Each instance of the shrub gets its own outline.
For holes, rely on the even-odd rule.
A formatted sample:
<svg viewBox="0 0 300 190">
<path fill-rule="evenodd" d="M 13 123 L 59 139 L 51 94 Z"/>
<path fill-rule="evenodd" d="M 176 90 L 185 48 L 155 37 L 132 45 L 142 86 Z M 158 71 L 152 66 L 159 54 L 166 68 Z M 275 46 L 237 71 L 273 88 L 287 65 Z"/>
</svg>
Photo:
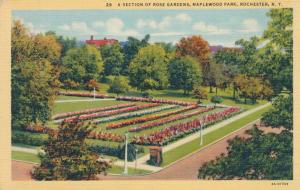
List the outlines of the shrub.
<svg viewBox="0 0 300 190">
<path fill-rule="evenodd" d="M 43 146 L 46 141 L 48 137 L 48 135 L 44 134 L 34 134 L 30 132 L 18 131 L 13 131 L 12 134 L 12 143 L 18 143 L 27 145 L 36 146 Z"/>
<path fill-rule="evenodd" d="M 195 88 L 194 88 L 193 92 L 194 96 L 200 100 L 203 99 L 207 99 L 208 97 L 208 91 L 204 88 L 199 86 Z"/>
<path fill-rule="evenodd" d="M 222 98 L 219 96 L 214 96 L 211 98 L 211 102 L 216 103 L 214 104 L 218 103 L 222 103 L 224 101 L 223 98 Z"/>
<path fill-rule="evenodd" d="M 128 161 L 132 161 L 135 160 L 136 156 L 136 147 L 132 144 L 128 144 L 127 151 L 127 159 Z M 120 150 L 119 156 L 117 156 L 121 159 L 125 159 L 125 146 L 124 144 Z"/>
</svg>

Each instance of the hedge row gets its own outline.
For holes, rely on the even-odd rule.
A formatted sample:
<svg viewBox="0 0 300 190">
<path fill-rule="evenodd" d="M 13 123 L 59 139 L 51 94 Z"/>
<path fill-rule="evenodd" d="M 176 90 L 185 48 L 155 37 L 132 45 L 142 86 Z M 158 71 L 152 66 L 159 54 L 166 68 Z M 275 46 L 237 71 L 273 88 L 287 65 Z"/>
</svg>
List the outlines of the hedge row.
<svg viewBox="0 0 300 190">
<path fill-rule="evenodd" d="M 36 146 L 40 146 L 44 145 L 48 138 L 47 134 L 34 133 L 23 131 L 13 131 L 12 134 L 12 143 L 24 144 L 27 145 Z M 97 145 L 89 145 L 89 149 L 94 152 L 105 155 L 117 157 L 121 159 L 124 159 L 124 154 L 121 152 L 124 152 L 124 145 L 123 147 L 119 146 L 115 146 Z M 144 152 L 144 148 L 139 146 L 133 147 L 138 149 L 138 154 L 142 153 Z M 130 153 L 129 154 L 128 160 L 132 161 L 135 157 L 135 154 L 133 155 Z M 131 151 L 130 147 L 128 151 L 133 152 L 133 150 Z"/>
</svg>

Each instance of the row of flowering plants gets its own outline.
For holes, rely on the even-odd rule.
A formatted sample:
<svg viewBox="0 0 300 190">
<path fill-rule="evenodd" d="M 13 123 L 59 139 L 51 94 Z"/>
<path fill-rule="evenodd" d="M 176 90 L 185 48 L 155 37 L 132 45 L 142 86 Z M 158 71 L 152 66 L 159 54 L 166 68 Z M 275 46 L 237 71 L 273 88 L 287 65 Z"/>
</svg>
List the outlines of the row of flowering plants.
<svg viewBox="0 0 300 190">
<path fill-rule="evenodd" d="M 203 109 L 202 109 L 189 113 L 185 114 L 181 114 L 173 117 L 167 118 L 160 120 L 144 124 L 137 127 L 131 128 L 130 127 L 129 132 L 138 132 L 143 130 L 148 129 L 162 125 L 178 120 L 184 119 L 196 115 L 210 111 L 214 109 L 214 107 L 208 107 Z"/>
<path fill-rule="evenodd" d="M 120 104 L 111 106 L 103 107 L 94 108 L 90 109 L 80 110 L 81 111 L 67 112 L 63 113 L 54 115 L 52 118 L 54 120 L 60 119 L 73 116 L 85 114 L 88 114 L 102 111 L 113 110 L 121 108 L 136 106 L 135 105 L 134 103 L 128 103 L 126 104 Z"/>
<path fill-rule="evenodd" d="M 153 98 L 134 97 L 122 96 L 118 97 L 117 96 L 116 100 L 129 101 L 135 101 L 150 102 L 155 103 L 168 104 L 172 104 L 184 106 L 194 105 L 197 103 L 186 102 L 174 100 L 157 99 Z"/>
<path fill-rule="evenodd" d="M 205 128 L 220 121 L 237 114 L 241 112 L 242 111 L 240 108 L 236 107 L 229 107 L 231 108 L 227 108 L 224 110 L 219 112 L 208 114 L 209 115 L 203 117 L 199 120 L 200 119 L 195 119 L 195 120 L 183 123 L 172 125 L 161 130 L 156 132 L 150 133 L 152 134 L 136 137 L 134 137 L 132 141 L 133 144 L 148 145 L 158 145 L 160 146 L 165 145 L 171 142 L 190 134 L 200 130 L 200 126 L 203 125 L 203 128 Z"/>
<path fill-rule="evenodd" d="M 159 119 L 173 115 L 174 115 L 188 111 L 194 109 L 198 108 L 198 105 L 194 105 L 186 107 L 185 107 L 181 109 L 164 113 L 160 114 L 153 115 L 146 117 L 142 118 L 138 118 L 125 121 L 117 123 L 112 123 L 107 125 L 106 129 L 115 129 L 123 127 L 130 125 L 133 125 L 150 121 Z"/>
<path fill-rule="evenodd" d="M 116 120 L 125 119 L 136 117 L 142 116 L 148 114 L 150 114 L 158 112 L 165 110 L 173 109 L 174 108 L 178 107 L 178 105 L 167 105 L 156 108 L 139 111 L 133 112 L 121 114 L 108 117 L 99 119 L 93 121 L 94 124 L 105 123 L 103 122 L 108 122 Z"/>
<path fill-rule="evenodd" d="M 106 111 L 89 114 L 80 115 L 79 117 L 77 116 L 70 117 L 65 119 L 66 122 L 70 122 L 77 118 L 82 121 L 83 120 L 87 120 L 96 118 L 105 117 L 112 115 L 114 115 L 127 112 L 131 112 L 139 110 L 148 108 L 153 107 L 159 106 L 161 104 L 153 103 L 149 103 L 151 104 L 147 104 L 135 106 L 123 108 L 115 110 Z"/>
<path fill-rule="evenodd" d="M 125 141 L 124 140 L 124 138 L 122 135 L 106 132 L 101 132 L 103 131 L 98 132 L 96 131 L 92 131 L 88 136 L 88 138 L 93 139 L 98 139 L 106 141 L 121 142 Z M 57 133 L 58 131 L 58 130 L 50 128 L 45 126 L 33 124 L 31 124 L 26 127 L 26 131 L 29 131 L 35 133 L 45 133 L 43 134 Z"/>
<path fill-rule="evenodd" d="M 98 131 L 92 131 L 88 136 L 88 138 L 95 139 L 103 140 L 106 141 L 119 142 L 123 142 L 124 140 L 124 136 L 117 134 L 108 132 Z"/>
<path fill-rule="evenodd" d="M 87 93 L 71 92 L 64 92 L 60 91 L 58 94 L 58 95 L 69 96 L 84 97 L 94 97 L 94 94 L 92 93 Z M 95 98 L 101 98 L 99 99 L 110 98 L 115 98 L 115 96 L 103 94 L 95 94 Z"/>
</svg>

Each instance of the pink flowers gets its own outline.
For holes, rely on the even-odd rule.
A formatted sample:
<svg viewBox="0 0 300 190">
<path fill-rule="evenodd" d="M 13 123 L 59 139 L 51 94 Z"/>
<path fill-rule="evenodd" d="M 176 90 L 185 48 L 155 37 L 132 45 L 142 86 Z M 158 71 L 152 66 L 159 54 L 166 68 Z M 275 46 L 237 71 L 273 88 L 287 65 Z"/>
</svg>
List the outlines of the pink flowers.
<svg viewBox="0 0 300 190">
<path fill-rule="evenodd" d="M 121 113 L 130 112 L 138 110 L 153 107 L 158 106 L 161 104 L 153 103 L 152 104 L 148 104 L 137 106 L 128 107 L 115 110 L 99 112 L 95 113 L 89 114 L 80 115 L 78 119 L 81 120 L 86 120 L 96 118 L 108 116 L 117 114 Z M 65 120 L 67 122 L 69 122 L 76 118 L 76 116 L 72 116 L 74 117 L 70 117 Z"/>
<path fill-rule="evenodd" d="M 86 97 L 94 97 L 94 94 L 90 93 L 86 93 L 70 92 L 59 92 L 59 95 L 70 96 Z M 115 98 L 115 97 L 111 95 L 101 94 L 96 94 L 95 97 L 98 98 Z"/>
<path fill-rule="evenodd" d="M 148 117 L 142 118 L 133 119 L 126 121 L 118 123 L 112 123 L 107 126 L 106 129 L 114 129 L 119 128 L 130 125 L 141 123 L 145 122 L 162 118 L 177 114 L 188 111 L 188 110 L 195 109 L 199 106 L 196 105 L 192 105 L 179 110 L 167 112 L 165 113 L 154 115 Z"/>
<path fill-rule="evenodd" d="M 125 141 L 124 140 L 124 137 L 118 134 L 111 133 L 107 132 L 101 132 L 103 131 L 98 132 L 95 131 L 91 132 L 88 136 L 88 138 L 94 139 L 98 139 L 106 141 L 121 142 Z"/>
<path fill-rule="evenodd" d="M 183 114 L 176 116 L 164 119 L 157 121 L 156 121 L 142 125 L 139 126 L 134 128 L 129 129 L 129 132 L 138 132 L 146 129 L 150 129 L 150 128 L 162 125 L 178 120 L 183 119 L 196 115 L 206 112 L 210 111 L 211 110 L 215 108 L 213 107 L 209 107 L 207 108 L 203 108 L 205 109 L 198 110 L 194 112 L 186 114 Z"/>
<path fill-rule="evenodd" d="M 131 101 L 138 101 L 149 102 L 156 103 L 169 104 L 173 104 L 185 106 L 194 105 L 198 105 L 195 103 L 187 102 L 172 100 L 167 100 L 151 98 L 134 97 L 128 97 L 124 96 L 122 97 L 117 97 L 116 100 Z"/>
<path fill-rule="evenodd" d="M 77 115 L 85 114 L 97 112 L 111 110 L 127 107 L 133 106 L 136 104 L 132 103 L 127 103 L 129 104 L 121 104 L 105 107 L 95 108 L 83 110 L 79 111 L 69 112 L 58 114 L 53 116 L 52 119 L 54 120 L 63 118 Z"/>
<path fill-rule="evenodd" d="M 184 123 L 176 124 L 165 128 L 160 131 L 154 132 L 146 136 L 134 137 L 132 142 L 135 144 L 148 145 L 163 145 L 178 139 L 186 135 L 194 132 L 200 129 L 201 124 L 203 124 L 205 128 L 206 127 L 218 121 L 222 120 L 235 114 L 241 111 L 240 108 L 234 107 L 230 107 L 222 111 L 210 114 L 206 116 L 199 120 L 197 119 Z"/>
</svg>

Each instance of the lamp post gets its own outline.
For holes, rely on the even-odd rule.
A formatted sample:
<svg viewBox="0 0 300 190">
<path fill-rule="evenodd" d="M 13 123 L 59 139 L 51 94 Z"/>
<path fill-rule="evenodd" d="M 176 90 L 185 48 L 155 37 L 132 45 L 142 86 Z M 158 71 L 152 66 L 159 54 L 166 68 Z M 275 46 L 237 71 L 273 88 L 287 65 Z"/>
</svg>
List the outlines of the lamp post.
<svg viewBox="0 0 300 190">
<path fill-rule="evenodd" d="M 95 92 L 95 86 L 93 90 L 94 100 L 95 100 L 96 93 Z"/>
<path fill-rule="evenodd" d="M 203 134 L 202 133 L 203 123 L 201 123 L 200 126 L 200 146 L 202 146 L 203 142 Z"/>
<path fill-rule="evenodd" d="M 135 157 L 135 171 L 137 168 L 137 159 L 138 149 L 136 147 L 135 152 L 136 152 Z"/>
<path fill-rule="evenodd" d="M 125 155 L 124 166 L 124 170 L 123 174 L 127 175 L 128 173 L 128 163 L 127 156 L 128 142 L 128 133 L 125 133 Z"/>
</svg>

